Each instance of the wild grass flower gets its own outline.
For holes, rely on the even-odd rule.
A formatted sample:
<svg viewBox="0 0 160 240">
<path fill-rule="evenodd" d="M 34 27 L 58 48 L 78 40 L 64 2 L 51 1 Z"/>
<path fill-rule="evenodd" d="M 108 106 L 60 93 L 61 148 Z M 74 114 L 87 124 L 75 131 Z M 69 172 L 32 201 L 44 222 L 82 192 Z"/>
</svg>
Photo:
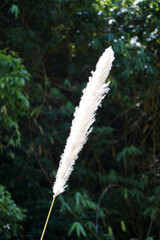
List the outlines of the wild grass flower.
<svg viewBox="0 0 160 240">
<path fill-rule="evenodd" d="M 95 120 L 95 113 L 102 100 L 109 91 L 109 82 L 105 83 L 107 77 L 109 73 L 112 66 L 112 63 L 114 59 L 114 53 L 111 47 L 108 47 L 105 51 L 100 58 L 96 66 L 96 70 L 92 74 L 86 87 L 83 91 L 83 95 L 82 96 L 78 107 L 76 107 L 72 124 L 69 137 L 68 137 L 64 151 L 61 157 L 59 167 L 57 173 L 55 182 L 53 186 L 53 193 L 54 193 L 52 202 L 49 211 L 43 230 L 40 240 L 44 240 L 43 239 L 49 219 L 53 206 L 56 197 L 60 194 L 65 191 L 67 181 L 70 175 L 73 170 L 73 167 L 80 151 L 87 140 L 88 135 L 92 130 L 91 126 Z"/>
<path fill-rule="evenodd" d="M 55 182 L 53 186 L 53 190 L 54 196 L 61 194 L 65 189 L 67 185 L 66 184 L 72 171 L 73 171 L 73 167 L 78 156 L 78 154 L 81 150 L 83 146 L 86 142 L 89 134 L 92 130 L 91 126 L 95 120 L 95 113 L 97 109 L 100 105 L 102 100 L 108 92 L 110 90 L 109 86 L 110 82 L 106 83 L 106 78 L 108 77 L 114 58 L 114 53 L 111 47 L 108 47 L 104 52 L 97 63 L 95 72 L 92 72 L 92 76 L 89 77 L 89 81 L 86 87 L 83 91 L 83 95 L 82 96 L 78 107 L 76 107 L 72 124 L 69 137 L 68 137 L 64 151 L 61 157 L 59 167 L 57 173 Z"/>
</svg>

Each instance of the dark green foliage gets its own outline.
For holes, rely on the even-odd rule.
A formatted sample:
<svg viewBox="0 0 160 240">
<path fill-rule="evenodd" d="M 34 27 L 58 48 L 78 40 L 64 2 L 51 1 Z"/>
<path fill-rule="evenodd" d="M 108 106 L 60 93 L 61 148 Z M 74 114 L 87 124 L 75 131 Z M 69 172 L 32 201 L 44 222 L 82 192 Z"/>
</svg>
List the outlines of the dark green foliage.
<svg viewBox="0 0 160 240">
<path fill-rule="evenodd" d="M 115 58 L 114 65 L 109 78 L 111 82 L 111 89 L 97 113 L 97 119 L 88 141 L 79 157 L 65 193 L 57 198 L 51 218 L 44 238 L 49 240 L 84 239 L 91 240 L 96 239 L 133 240 L 158 240 L 160 235 L 160 209 L 159 205 L 160 185 L 160 133 L 160 82 L 160 21 L 159 17 L 160 5 L 159 0 L 140 1 L 136 4 L 134 0 L 104 0 L 58 0 L 24 1 L 7 1 L 0 4 L 0 44 L 2 50 L 8 48 L 13 51 L 4 50 L 0 52 L 0 142 L 2 150 L 1 155 L 0 180 L 11 193 L 16 203 L 27 210 L 27 217 L 21 239 L 39 239 L 49 207 L 52 193 L 51 189 L 58 165 L 60 156 L 64 148 L 69 131 L 75 106 L 77 106 L 91 70 L 94 70 L 96 62 L 105 48 L 112 45 L 115 52 Z M 18 138 L 21 134 L 21 145 L 11 144 Z M 15 55 L 14 51 L 18 52 L 26 68 L 22 64 L 20 58 Z M 32 77 L 30 81 L 26 81 L 29 77 L 28 71 Z M 28 99 L 29 94 L 30 108 L 28 112 Z M 5 100 L 2 98 L 6 91 Z M 16 239 L 12 234 L 12 239 Z M 6 87 L 4 92 L 4 83 Z"/>
<path fill-rule="evenodd" d="M 18 58 L 17 54 L 12 50 L 8 55 L 6 49 L 0 52 L 0 113 L 1 111 L 0 118 L 0 150 L 2 151 L 7 145 L 14 146 L 20 143 L 20 135 L 18 123 L 18 119 L 24 115 L 29 108 L 29 104 L 27 95 L 24 91 L 25 82 L 28 80 L 30 76 L 26 69 L 23 65 L 20 58 Z"/>
<path fill-rule="evenodd" d="M 16 237 L 16 239 L 21 239 L 19 235 L 23 236 L 22 231 L 22 222 L 25 218 L 27 216 L 23 213 L 25 213 L 25 211 L 18 208 L 12 199 L 10 194 L 1 184 L 0 186 L 0 214 L 1 212 L 0 219 L 0 238 L 1 240 L 5 240 L 12 239 L 12 237 Z"/>
</svg>

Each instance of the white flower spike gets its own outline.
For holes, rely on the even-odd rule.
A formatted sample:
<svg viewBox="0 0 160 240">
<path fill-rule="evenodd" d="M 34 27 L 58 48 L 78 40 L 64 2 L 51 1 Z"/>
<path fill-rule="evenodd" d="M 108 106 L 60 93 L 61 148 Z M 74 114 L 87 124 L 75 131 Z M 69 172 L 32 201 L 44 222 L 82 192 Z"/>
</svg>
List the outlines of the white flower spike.
<svg viewBox="0 0 160 240">
<path fill-rule="evenodd" d="M 108 77 L 114 58 L 114 53 L 111 47 L 108 47 L 104 52 L 97 63 L 95 72 L 92 72 L 92 76 L 89 77 L 89 81 L 86 87 L 83 91 L 83 95 L 82 96 L 78 107 L 76 107 L 72 124 L 69 137 L 68 137 L 64 151 L 61 157 L 59 167 L 57 173 L 55 182 L 53 186 L 53 190 L 54 196 L 58 196 L 60 194 L 65 191 L 66 184 L 72 171 L 73 171 L 73 167 L 77 158 L 79 153 L 86 142 L 89 134 L 92 130 L 91 126 L 95 120 L 95 113 L 97 109 L 100 105 L 102 100 L 108 92 L 110 90 L 109 85 L 110 82 L 106 83 L 106 78 Z"/>
</svg>

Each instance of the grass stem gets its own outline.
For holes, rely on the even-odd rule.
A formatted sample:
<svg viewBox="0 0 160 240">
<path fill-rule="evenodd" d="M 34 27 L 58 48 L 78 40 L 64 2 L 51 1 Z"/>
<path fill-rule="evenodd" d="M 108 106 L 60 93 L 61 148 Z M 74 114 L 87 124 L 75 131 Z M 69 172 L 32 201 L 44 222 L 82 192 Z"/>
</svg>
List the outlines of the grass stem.
<svg viewBox="0 0 160 240">
<path fill-rule="evenodd" d="M 53 206 L 55 201 L 56 195 L 54 195 L 53 198 L 50 208 L 48 214 L 45 224 L 43 230 L 40 240 L 44 240 L 43 239 L 46 229 L 50 216 Z"/>
</svg>

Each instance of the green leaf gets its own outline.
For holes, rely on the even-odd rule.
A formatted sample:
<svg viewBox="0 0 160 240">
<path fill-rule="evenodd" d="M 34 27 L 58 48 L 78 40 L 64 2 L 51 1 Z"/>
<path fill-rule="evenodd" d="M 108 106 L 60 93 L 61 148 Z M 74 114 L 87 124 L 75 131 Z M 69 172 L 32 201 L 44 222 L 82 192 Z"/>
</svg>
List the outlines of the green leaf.
<svg viewBox="0 0 160 240">
<path fill-rule="evenodd" d="M 108 179 L 110 183 L 116 183 L 118 179 L 117 178 L 117 174 L 115 170 L 110 170 L 110 172 L 108 174 Z"/>
<path fill-rule="evenodd" d="M 121 222 L 121 227 L 123 232 L 126 232 L 126 228 L 125 223 L 122 219 Z"/>
<path fill-rule="evenodd" d="M 86 237 L 86 233 L 81 223 L 79 222 L 74 222 L 68 232 L 68 236 L 72 236 L 71 235 L 74 230 L 79 238 L 81 235 L 82 235 Z"/>
<path fill-rule="evenodd" d="M 109 235 L 113 236 L 113 232 L 111 226 L 110 227 L 109 225 L 108 230 Z"/>
<path fill-rule="evenodd" d="M 117 156 L 117 162 L 120 162 L 122 159 L 125 163 L 129 157 L 130 156 L 134 155 L 132 156 L 140 155 L 141 153 L 141 152 L 138 148 L 134 146 L 129 146 L 131 147 L 125 147 Z"/>
<path fill-rule="evenodd" d="M 124 197 L 126 201 L 128 198 L 128 192 L 126 188 L 124 190 Z"/>
<path fill-rule="evenodd" d="M 83 201 L 83 197 L 80 192 L 76 192 L 75 196 L 76 202 L 76 206 L 79 206 L 81 201 Z"/>
<path fill-rule="evenodd" d="M 12 5 L 10 8 L 9 12 L 15 15 L 16 20 L 17 19 L 19 14 L 19 7 L 17 5 L 13 4 Z"/>
</svg>

